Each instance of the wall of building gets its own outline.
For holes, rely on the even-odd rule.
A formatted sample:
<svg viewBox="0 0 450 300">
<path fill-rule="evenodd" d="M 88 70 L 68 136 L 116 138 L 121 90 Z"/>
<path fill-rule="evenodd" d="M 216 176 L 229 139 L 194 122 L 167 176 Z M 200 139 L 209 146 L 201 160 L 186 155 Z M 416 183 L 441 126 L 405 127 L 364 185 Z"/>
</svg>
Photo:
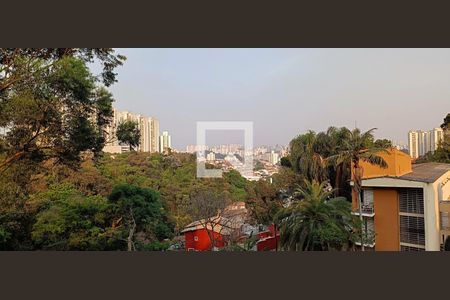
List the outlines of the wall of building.
<svg viewBox="0 0 450 300">
<path fill-rule="evenodd" d="M 388 165 L 387 169 L 364 162 L 360 162 L 360 164 L 363 168 L 363 178 L 369 178 L 385 176 L 391 176 L 395 177 L 403 175 L 412 172 L 411 157 L 407 154 L 403 152 L 396 149 L 393 149 L 388 152 L 380 152 L 379 155 L 385 160 Z"/>
<path fill-rule="evenodd" d="M 399 215 L 399 209 L 398 194 L 396 189 L 388 188 L 374 188 L 374 210 L 375 214 L 374 218 L 375 226 L 375 251 L 400 251 L 400 238 Z"/>
<path fill-rule="evenodd" d="M 450 172 L 447 172 L 445 175 L 438 179 L 435 183 L 431 184 L 427 184 L 424 188 L 425 203 L 424 204 L 425 225 L 425 229 L 426 251 L 440 251 L 440 218 L 439 205 L 440 197 L 443 196 L 442 191 L 442 184 L 446 179 L 450 177 Z"/>
<path fill-rule="evenodd" d="M 197 251 L 206 251 L 211 249 L 211 243 L 210 238 L 206 229 L 198 229 L 200 230 L 189 231 L 185 233 L 185 248 L 188 252 L 191 248 Z M 214 231 L 215 244 L 216 247 L 221 248 L 225 246 L 222 236 L 218 233 Z M 195 241 L 195 237 L 197 237 L 197 241 Z"/>
</svg>

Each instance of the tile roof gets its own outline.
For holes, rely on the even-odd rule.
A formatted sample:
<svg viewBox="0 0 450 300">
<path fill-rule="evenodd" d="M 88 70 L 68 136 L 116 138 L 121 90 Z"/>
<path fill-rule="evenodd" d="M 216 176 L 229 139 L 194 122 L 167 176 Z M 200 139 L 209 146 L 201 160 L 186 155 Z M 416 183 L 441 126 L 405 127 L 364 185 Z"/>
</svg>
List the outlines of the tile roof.
<svg viewBox="0 0 450 300">
<path fill-rule="evenodd" d="M 430 183 L 434 182 L 447 172 L 450 171 L 450 164 L 442 163 L 438 163 L 433 162 L 429 163 L 413 164 L 412 167 L 412 172 L 403 175 L 396 178 L 405 180 L 416 181 Z"/>
</svg>

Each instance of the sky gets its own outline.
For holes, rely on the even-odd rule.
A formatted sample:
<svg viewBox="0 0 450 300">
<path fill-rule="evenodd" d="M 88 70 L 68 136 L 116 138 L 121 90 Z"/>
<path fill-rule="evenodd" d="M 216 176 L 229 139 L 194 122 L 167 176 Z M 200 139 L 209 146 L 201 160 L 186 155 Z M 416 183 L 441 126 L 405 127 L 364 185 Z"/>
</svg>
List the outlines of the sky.
<svg viewBox="0 0 450 300">
<path fill-rule="evenodd" d="M 287 145 L 292 138 L 308 130 L 321 131 L 331 126 L 366 129 L 377 127 L 375 137 L 407 142 L 407 132 L 411 129 L 430 129 L 440 125 L 444 117 L 450 110 L 450 49 L 191 49 L 174 49 L 116 49 L 116 52 L 127 56 L 126 62 L 116 70 L 118 82 L 109 88 L 116 100 L 114 106 L 118 109 L 155 117 L 160 121 L 160 131 L 169 131 L 174 149 L 184 150 L 187 144 L 196 144 L 196 121 L 252 121 L 254 125 L 254 145 Z M 243 132 L 221 132 L 207 132 L 207 144 L 243 143 Z"/>
</svg>

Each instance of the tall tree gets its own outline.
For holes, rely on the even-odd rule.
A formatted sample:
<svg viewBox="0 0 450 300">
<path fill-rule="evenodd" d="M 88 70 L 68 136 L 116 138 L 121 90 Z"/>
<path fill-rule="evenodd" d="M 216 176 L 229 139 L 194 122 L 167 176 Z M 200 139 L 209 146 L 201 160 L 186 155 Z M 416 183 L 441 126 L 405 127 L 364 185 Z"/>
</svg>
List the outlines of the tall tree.
<svg viewBox="0 0 450 300">
<path fill-rule="evenodd" d="M 4 132 L 0 137 L 0 172 L 4 172 L 11 164 L 20 160 L 39 161 L 54 159 L 58 162 L 70 163 L 78 161 L 80 152 L 88 150 L 97 153 L 104 145 L 104 126 L 108 123 L 112 113 L 112 96 L 104 89 L 96 87 L 97 77 L 91 74 L 86 64 L 96 58 L 102 63 L 104 68 L 102 73 L 103 83 L 108 86 L 115 81 L 114 68 L 122 64 L 124 57 L 114 55 L 113 49 L 0 49 L 0 127 Z"/>
<path fill-rule="evenodd" d="M 280 227 L 280 247 L 286 250 L 299 251 L 317 251 L 340 250 L 344 249 L 354 238 L 354 217 L 352 216 L 349 202 L 342 198 L 332 198 L 332 191 L 326 191 L 326 187 L 324 182 L 320 183 L 316 181 L 305 181 L 305 187 L 297 191 L 300 199 L 294 202 L 286 208 L 280 211 L 277 216 L 277 221 Z"/>
<path fill-rule="evenodd" d="M 327 179 L 327 163 L 323 155 L 318 152 L 316 148 L 318 140 L 316 133 L 312 131 L 310 131 L 307 133 L 299 136 L 291 141 L 290 145 L 291 153 L 291 157 L 293 168 L 298 172 L 305 175 L 308 178 L 312 180 L 323 181 Z"/>
<path fill-rule="evenodd" d="M 79 59 L 86 63 L 92 63 L 96 59 L 102 64 L 103 69 L 100 75 L 104 84 L 108 87 L 116 81 L 116 74 L 113 69 L 123 64 L 126 58 L 122 55 L 116 55 L 112 48 L 12 48 L 0 48 L 0 98 L 3 102 L 7 98 L 3 98 L 13 87 L 30 85 L 35 83 L 35 79 L 36 75 L 50 71 L 53 66 L 63 59 L 70 57 Z"/>
<path fill-rule="evenodd" d="M 337 165 L 344 163 L 351 166 L 351 171 L 353 182 L 353 193 L 357 199 L 361 223 L 362 226 L 361 197 L 360 197 L 363 172 L 360 162 L 366 162 L 370 164 L 379 166 L 383 168 L 387 167 L 386 161 L 379 155 L 381 151 L 385 151 L 385 147 L 379 147 L 374 144 L 373 131 L 377 129 L 374 128 L 362 133 L 358 128 L 350 132 L 349 139 L 343 141 L 338 154 L 329 157 L 328 160 L 333 162 Z M 362 248 L 364 251 L 364 244 L 363 242 L 364 238 L 362 230 L 361 231 L 361 242 Z"/>
<path fill-rule="evenodd" d="M 117 138 L 121 143 L 129 145 L 129 147 L 130 151 L 139 146 L 140 142 L 141 132 L 140 134 L 139 126 L 138 122 L 130 120 L 127 120 L 122 122 L 118 125 L 117 132 L 116 131 Z"/>
<path fill-rule="evenodd" d="M 442 125 L 441 123 L 441 128 L 445 131 L 450 130 L 450 113 L 448 113 L 444 119 Z"/>
<path fill-rule="evenodd" d="M 383 148 L 392 148 L 393 146 L 391 141 L 387 139 L 378 139 L 376 140 L 375 140 L 374 144 L 376 147 Z"/>
<path fill-rule="evenodd" d="M 142 188 L 135 186 L 126 184 L 122 184 L 115 187 L 108 199 L 112 204 L 113 215 L 115 218 L 115 224 L 123 229 L 128 251 L 132 251 L 137 250 L 136 243 L 144 246 L 149 243 L 165 239 L 171 236 L 173 228 L 167 217 L 167 215 L 158 193 L 148 188 Z"/>
</svg>

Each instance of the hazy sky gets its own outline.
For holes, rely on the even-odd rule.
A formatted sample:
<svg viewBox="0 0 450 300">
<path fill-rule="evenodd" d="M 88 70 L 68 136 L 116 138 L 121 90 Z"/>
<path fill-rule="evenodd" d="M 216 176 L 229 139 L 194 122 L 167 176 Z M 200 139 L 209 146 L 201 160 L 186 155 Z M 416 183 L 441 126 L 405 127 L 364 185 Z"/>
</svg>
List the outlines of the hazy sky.
<svg viewBox="0 0 450 300">
<path fill-rule="evenodd" d="M 429 129 L 440 125 L 444 116 L 450 109 L 450 49 L 117 49 L 118 53 L 127 56 L 127 61 L 118 70 L 118 82 L 110 88 L 116 100 L 115 106 L 119 109 L 156 117 L 160 122 L 161 131 L 168 130 L 172 137 L 172 146 L 178 149 L 185 149 L 186 144 L 195 144 L 196 121 L 254 121 L 254 144 L 288 144 L 293 137 L 310 129 L 317 131 L 323 130 L 332 125 L 353 128 L 356 124 L 360 129 L 378 128 L 375 136 L 406 142 L 408 129 Z M 217 135 L 208 133 L 208 143 L 215 144 L 241 141 L 230 134 Z"/>
</svg>

